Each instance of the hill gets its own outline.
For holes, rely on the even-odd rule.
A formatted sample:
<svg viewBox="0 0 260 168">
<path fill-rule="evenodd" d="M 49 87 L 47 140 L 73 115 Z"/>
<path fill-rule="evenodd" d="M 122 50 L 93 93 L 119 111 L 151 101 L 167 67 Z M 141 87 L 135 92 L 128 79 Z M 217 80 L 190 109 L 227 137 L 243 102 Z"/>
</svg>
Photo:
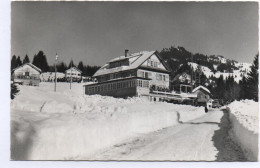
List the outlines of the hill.
<svg viewBox="0 0 260 168">
<path fill-rule="evenodd" d="M 243 78 L 241 77 L 245 76 L 250 70 L 251 63 L 241 63 L 235 60 L 227 59 L 223 56 L 219 55 L 206 55 L 198 53 L 194 54 L 189 51 L 188 51 L 183 47 L 173 47 L 173 46 L 169 48 L 164 48 L 160 53 L 160 54 L 162 58 L 168 65 L 171 69 L 171 76 L 173 77 L 177 75 L 180 71 L 181 66 L 187 64 L 193 69 L 193 71 L 197 70 L 197 69 L 199 65 L 201 69 L 204 74 L 207 78 L 212 77 L 220 78 L 220 75 L 223 75 L 224 79 L 228 77 L 228 76 L 232 76 L 234 77 L 236 82 L 238 82 Z"/>
</svg>

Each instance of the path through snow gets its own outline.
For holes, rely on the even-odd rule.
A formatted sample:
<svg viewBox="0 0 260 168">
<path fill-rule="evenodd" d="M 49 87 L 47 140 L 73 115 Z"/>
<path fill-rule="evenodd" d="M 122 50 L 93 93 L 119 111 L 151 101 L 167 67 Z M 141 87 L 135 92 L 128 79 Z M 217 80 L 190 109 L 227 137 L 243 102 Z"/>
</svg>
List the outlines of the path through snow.
<svg viewBox="0 0 260 168">
<path fill-rule="evenodd" d="M 246 161 L 244 156 L 240 147 L 233 143 L 233 142 L 229 136 L 230 124 L 226 111 L 214 110 L 201 117 L 189 122 L 180 122 L 179 125 L 170 127 L 151 133 L 141 135 L 123 143 L 115 145 L 111 148 L 101 151 L 95 155 L 88 158 L 84 158 L 82 159 L 101 160 L 128 160 L 161 161 Z"/>
</svg>

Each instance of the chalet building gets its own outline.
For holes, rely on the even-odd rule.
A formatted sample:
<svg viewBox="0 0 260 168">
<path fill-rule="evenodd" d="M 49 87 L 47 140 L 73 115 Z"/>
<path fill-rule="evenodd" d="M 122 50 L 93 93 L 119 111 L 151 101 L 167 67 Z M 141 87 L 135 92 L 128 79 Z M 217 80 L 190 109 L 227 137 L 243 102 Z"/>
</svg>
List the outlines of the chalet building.
<svg viewBox="0 0 260 168">
<path fill-rule="evenodd" d="M 65 71 L 65 77 L 67 81 L 73 80 L 71 81 L 76 82 L 77 82 L 81 80 L 82 78 L 82 71 L 75 67 L 72 67 L 68 69 Z"/>
<path fill-rule="evenodd" d="M 23 84 L 21 85 L 26 85 L 39 86 L 40 80 L 41 69 L 40 69 L 34 65 L 30 63 L 26 63 L 12 70 L 11 75 L 11 79 L 14 83 Z"/>
<path fill-rule="evenodd" d="M 85 94 L 91 95 L 96 94 L 123 98 L 135 96 L 141 97 L 145 97 L 152 100 L 152 90 L 167 89 L 169 90 L 169 76 L 170 72 L 167 66 L 162 60 L 159 55 L 157 51 L 145 52 L 136 53 L 129 55 L 127 49 L 124 54 L 126 55 L 115 58 L 111 60 L 102 67 L 92 76 L 96 78 L 96 83 L 88 85 L 85 85 Z"/>
<path fill-rule="evenodd" d="M 197 104 L 201 104 L 205 103 L 210 99 L 211 93 L 206 87 L 202 86 L 199 86 L 197 87 L 192 90 L 192 94 L 195 95 L 196 95 L 196 100 Z"/>
<path fill-rule="evenodd" d="M 173 89 L 174 90 L 178 92 L 191 93 L 193 86 L 191 84 L 191 75 L 187 74 L 189 73 L 184 72 L 179 74 L 174 77 L 171 84 Z"/>
</svg>

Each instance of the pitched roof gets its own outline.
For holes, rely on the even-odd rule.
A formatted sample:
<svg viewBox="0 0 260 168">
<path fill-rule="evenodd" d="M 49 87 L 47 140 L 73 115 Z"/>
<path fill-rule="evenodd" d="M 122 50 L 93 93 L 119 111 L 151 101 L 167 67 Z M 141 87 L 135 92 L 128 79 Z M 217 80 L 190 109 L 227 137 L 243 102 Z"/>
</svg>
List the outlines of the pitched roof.
<svg viewBox="0 0 260 168">
<path fill-rule="evenodd" d="M 146 60 L 154 54 L 156 54 L 158 58 L 161 62 L 166 68 L 168 71 L 169 69 L 165 63 L 162 60 L 159 56 L 157 52 L 158 51 L 145 51 L 141 52 L 132 54 L 129 56 L 128 57 L 122 56 L 117 57 L 111 60 L 99 69 L 93 76 L 94 77 L 107 74 L 118 72 L 122 71 L 135 69 L 142 65 Z M 123 59 L 129 59 L 129 65 L 126 65 L 118 67 L 113 68 L 109 68 L 109 63 L 121 60 L 125 60 Z"/>
<path fill-rule="evenodd" d="M 12 72 L 15 71 L 15 70 L 20 68 L 26 65 L 27 65 L 33 68 L 39 72 L 41 73 L 43 71 L 41 69 L 30 63 L 26 63 L 18 67 L 16 67 L 16 68 L 12 70 Z"/>
<path fill-rule="evenodd" d="M 196 90 L 202 89 L 209 93 L 210 94 L 211 94 L 210 91 L 205 87 L 203 86 L 199 86 L 195 88 L 191 91 L 193 92 L 198 91 Z"/>
<path fill-rule="evenodd" d="M 75 70 L 80 72 L 81 74 L 82 72 L 82 71 L 75 67 L 72 67 L 68 69 L 64 72 L 71 70 L 69 69 L 75 69 Z"/>
</svg>

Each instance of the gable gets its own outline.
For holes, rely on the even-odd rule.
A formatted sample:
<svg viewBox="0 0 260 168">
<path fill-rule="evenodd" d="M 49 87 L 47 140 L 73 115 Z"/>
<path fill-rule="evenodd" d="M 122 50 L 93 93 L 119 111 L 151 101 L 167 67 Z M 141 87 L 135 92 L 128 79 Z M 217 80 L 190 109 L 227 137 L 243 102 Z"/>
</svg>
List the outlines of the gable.
<svg viewBox="0 0 260 168">
<path fill-rule="evenodd" d="M 157 69 L 167 70 L 166 68 L 155 54 L 151 55 L 141 66 L 146 67 L 159 68 Z"/>
<path fill-rule="evenodd" d="M 24 65 L 23 65 L 19 67 L 14 70 L 14 74 L 24 74 L 25 72 L 29 72 L 31 74 L 40 74 L 40 72 L 36 70 L 36 69 L 31 66 L 27 64 L 26 64 Z"/>
<path fill-rule="evenodd" d="M 65 73 L 71 73 L 69 72 L 77 73 L 81 74 L 82 72 L 78 69 L 74 67 L 71 68 L 66 70 Z"/>
</svg>

